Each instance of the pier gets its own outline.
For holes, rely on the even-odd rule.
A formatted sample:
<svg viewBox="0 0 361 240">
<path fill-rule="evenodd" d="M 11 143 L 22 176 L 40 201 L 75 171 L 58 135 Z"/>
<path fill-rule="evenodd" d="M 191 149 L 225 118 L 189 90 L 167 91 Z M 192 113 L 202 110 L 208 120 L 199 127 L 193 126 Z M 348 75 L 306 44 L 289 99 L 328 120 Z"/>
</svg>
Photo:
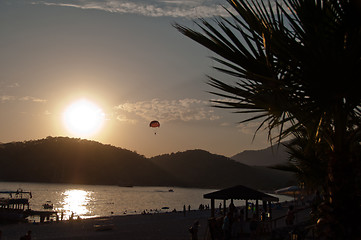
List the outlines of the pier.
<svg viewBox="0 0 361 240">
<path fill-rule="evenodd" d="M 52 211 L 32 210 L 28 210 L 27 213 L 28 216 L 35 217 L 39 217 L 41 223 L 45 222 L 45 220 L 50 221 L 50 219 L 54 219 L 58 220 L 58 212 L 56 211 Z"/>
</svg>

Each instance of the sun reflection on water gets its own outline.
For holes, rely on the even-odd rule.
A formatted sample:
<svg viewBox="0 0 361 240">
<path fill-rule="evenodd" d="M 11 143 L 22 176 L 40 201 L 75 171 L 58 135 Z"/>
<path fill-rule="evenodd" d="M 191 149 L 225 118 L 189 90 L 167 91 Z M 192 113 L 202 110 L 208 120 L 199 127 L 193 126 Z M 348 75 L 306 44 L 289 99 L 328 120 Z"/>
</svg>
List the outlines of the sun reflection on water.
<svg viewBox="0 0 361 240">
<path fill-rule="evenodd" d="M 70 219 L 73 214 L 73 218 L 82 217 L 90 213 L 90 211 L 88 207 L 88 203 L 90 202 L 91 198 L 91 192 L 77 189 L 69 189 L 64 192 L 63 195 L 64 196 L 63 205 L 62 209 L 57 209 L 64 213 L 63 219 Z"/>
</svg>

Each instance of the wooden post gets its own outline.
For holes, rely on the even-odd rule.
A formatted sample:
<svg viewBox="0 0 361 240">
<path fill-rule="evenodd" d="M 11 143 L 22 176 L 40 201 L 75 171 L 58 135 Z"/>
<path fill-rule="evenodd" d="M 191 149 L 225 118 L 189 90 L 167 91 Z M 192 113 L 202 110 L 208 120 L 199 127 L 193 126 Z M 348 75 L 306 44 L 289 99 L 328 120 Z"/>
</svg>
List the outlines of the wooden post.
<svg viewBox="0 0 361 240">
<path fill-rule="evenodd" d="M 266 212 L 267 214 L 267 201 L 262 201 L 263 210 L 262 221 L 265 221 L 267 217 Z"/>
<path fill-rule="evenodd" d="M 246 201 L 246 208 L 245 211 L 246 209 L 245 214 L 245 218 L 246 222 L 248 219 L 248 199 L 244 200 Z"/>
<path fill-rule="evenodd" d="M 223 210 L 224 214 L 223 212 L 224 216 L 226 216 L 226 209 L 227 211 L 226 203 L 226 199 L 224 199 L 223 204 Z"/>
<path fill-rule="evenodd" d="M 256 203 L 256 214 L 255 212 L 256 215 L 258 221 L 259 219 L 259 203 L 257 198 Z"/>
<path fill-rule="evenodd" d="M 271 221 L 272 219 L 272 205 L 270 200 L 268 203 L 268 207 L 269 217 Z"/>
<path fill-rule="evenodd" d="M 211 217 L 215 217 L 215 200 L 213 197 L 211 200 Z"/>
</svg>

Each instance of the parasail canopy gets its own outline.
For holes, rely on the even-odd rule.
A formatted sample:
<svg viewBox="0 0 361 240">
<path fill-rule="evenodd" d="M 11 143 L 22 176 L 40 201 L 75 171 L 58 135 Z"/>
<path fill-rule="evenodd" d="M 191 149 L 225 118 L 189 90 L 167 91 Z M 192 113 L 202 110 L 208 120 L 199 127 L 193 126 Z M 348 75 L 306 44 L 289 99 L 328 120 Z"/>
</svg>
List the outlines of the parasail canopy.
<svg viewBox="0 0 361 240">
<path fill-rule="evenodd" d="M 155 121 L 152 121 L 150 122 L 149 127 L 155 128 L 160 127 L 160 125 L 159 121 L 153 120 Z"/>
</svg>

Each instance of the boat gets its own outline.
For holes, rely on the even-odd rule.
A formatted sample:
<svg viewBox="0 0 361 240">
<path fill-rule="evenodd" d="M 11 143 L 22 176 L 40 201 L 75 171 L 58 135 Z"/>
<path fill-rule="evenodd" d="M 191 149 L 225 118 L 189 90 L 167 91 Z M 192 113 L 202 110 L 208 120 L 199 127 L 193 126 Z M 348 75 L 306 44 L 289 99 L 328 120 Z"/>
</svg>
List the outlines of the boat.
<svg viewBox="0 0 361 240">
<path fill-rule="evenodd" d="M 51 201 L 47 201 L 46 203 L 42 205 L 44 209 L 53 209 L 53 203 L 52 205 Z"/>
<path fill-rule="evenodd" d="M 30 213 L 29 204 L 29 200 L 32 196 L 31 192 L 25 191 L 21 189 L 17 189 L 16 191 L 0 191 L 0 222 L 22 222 L 26 220 Z"/>
<path fill-rule="evenodd" d="M 32 193 L 28 191 L 24 191 L 20 188 L 15 191 L 0 191 L 0 223 L 7 223 L 24 222 L 28 222 L 27 217 L 32 216 L 36 216 L 40 218 L 40 222 L 44 222 L 46 220 L 50 220 L 50 218 L 57 218 L 57 211 L 41 210 L 31 210 L 29 206 L 29 198 L 32 198 Z"/>
</svg>

